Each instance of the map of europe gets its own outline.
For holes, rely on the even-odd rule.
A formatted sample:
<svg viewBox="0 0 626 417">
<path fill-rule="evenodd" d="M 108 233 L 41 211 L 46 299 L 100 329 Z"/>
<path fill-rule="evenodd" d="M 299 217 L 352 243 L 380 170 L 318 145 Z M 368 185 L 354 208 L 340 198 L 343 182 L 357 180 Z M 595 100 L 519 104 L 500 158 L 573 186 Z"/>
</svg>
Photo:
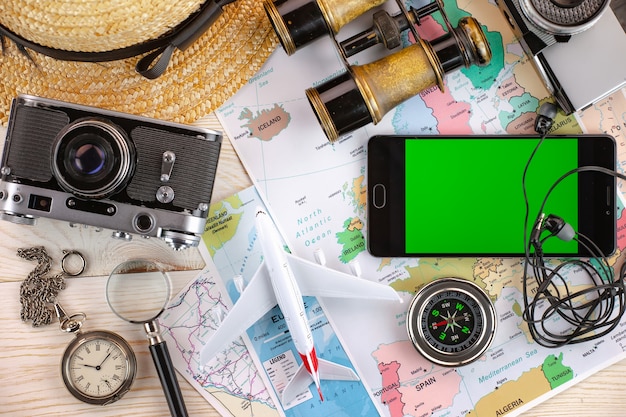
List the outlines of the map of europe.
<svg viewBox="0 0 626 417">
<path fill-rule="evenodd" d="M 493 59 L 489 67 L 458 70 L 446 76 L 444 91 L 429 89 L 391 110 L 379 124 L 366 126 L 329 144 L 306 100 L 304 89 L 318 85 L 345 70 L 330 39 L 321 39 L 289 58 L 279 49 L 252 80 L 216 112 L 253 182 L 282 231 L 292 254 L 314 261 L 323 255 L 329 267 L 393 286 L 406 302 L 401 307 L 381 310 L 353 302 L 321 301 L 313 307 L 321 310 L 337 336 L 332 346 L 341 347 L 357 371 L 374 406 L 365 413 L 393 417 L 470 417 L 516 415 L 596 370 L 624 358 L 626 349 L 626 324 L 623 320 L 611 335 L 590 342 L 557 349 L 545 349 L 534 342 L 522 317 L 524 303 L 521 280 L 523 265 L 522 259 L 486 258 L 374 258 L 367 253 L 366 169 L 367 139 L 376 134 L 533 134 L 536 111 L 550 96 L 497 7 L 492 1 L 445 0 L 445 9 L 453 25 L 461 16 L 472 15 L 480 21 L 491 44 Z M 219 321 L 215 318 L 198 327 L 199 321 L 208 319 L 221 301 L 233 297 L 237 275 L 249 275 L 261 260 L 248 251 L 252 241 L 250 228 L 236 229 L 250 195 L 248 191 L 212 212 L 210 237 L 203 240 L 214 267 L 208 267 L 182 299 L 177 311 L 191 314 L 198 299 L 203 300 L 202 317 L 194 316 L 179 326 L 167 323 L 182 357 L 175 366 L 190 376 L 198 390 L 207 394 L 207 400 L 223 404 L 224 415 L 274 415 L 283 411 L 276 407 L 264 360 L 254 348 L 254 332 L 243 336 L 216 365 L 200 371 L 193 359 L 194 348 L 188 343 Z M 455 369 L 436 366 L 422 358 L 408 341 L 406 331 L 406 306 L 420 286 L 433 280 L 451 276 L 471 280 L 480 286 L 493 301 L 497 312 L 497 332 L 490 348 L 478 361 Z M 621 135 L 626 128 L 625 115 L 612 112 L 611 101 L 626 102 L 624 90 L 579 115 L 558 115 L 552 132 L 577 133 L 584 129 L 600 129 L 616 136 L 620 161 L 626 160 L 626 141 Z M 419 31 L 424 38 L 437 37 L 445 28 L 439 16 L 426 17 Z M 609 260 L 613 265 L 626 246 L 626 220 L 620 214 L 618 228 L 618 252 Z M 355 33 L 372 22 L 357 20 L 340 32 Z M 567 272 L 573 286 L 585 285 L 574 269 Z M 370 56 L 359 56 L 354 64 L 368 61 Z M 425 3 L 413 1 L 406 4 L 420 7 Z M 221 378 L 230 372 L 238 378 Z M 227 245 L 240 251 L 224 250 Z"/>
<path fill-rule="evenodd" d="M 375 416 L 386 412 L 391 417 L 443 415 L 467 416 L 504 415 L 520 410 L 540 397 L 565 384 L 573 383 L 577 376 L 596 363 L 621 356 L 626 346 L 626 322 L 615 335 L 594 342 L 556 350 L 545 349 L 533 343 L 522 320 L 519 282 L 514 281 L 523 265 L 520 260 L 489 258 L 424 259 L 417 263 L 396 264 L 397 260 L 387 259 L 380 263 L 378 271 L 387 271 L 384 276 L 399 293 L 409 297 L 424 283 L 446 276 L 464 276 L 480 285 L 496 302 L 499 329 L 493 345 L 477 363 L 457 368 L 446 368 L 432 364 L 418 354 L 404 335 L 386 342 L 380 340 L 386 336 L 367 310 L 380 320 L 381 312 L 371 307 L 356 315 L 345 312 L 360 307 L 342 301 L 344 311 L 330 306 L 329 311 L 349 320 L 349 327 L 333 320 L 333 326 L 340 328 L 344 345 L 362 362 L 358 368 L 376 367 L 376 386 L 369 392 L 382 409 L 371 406 L 361 385 L 352 383 L 328 386 L 336 394 L 324 407 L 309 394 L 300 399 L 310 415 L 342 415 L 346 412 Z M 276 358 L 285 358 L 285 353 L 278 353 L 289 340 L 271 328 L 280 311 L 272 311 L 266 323 L 254 327 L 244 339 L 235 341 L 224 353 L 207 364 L 197 363 L 198 351 L 207 336 L 219 323 L 219 314 L 227 312 L 230 303 L 224 294 L 237 294 L 236 281 L 220 277 L 246 275 L 246 270 L 258 263 L 258 253 L 254 252 L 253 213 L 260 199 L 251 188 L 211 207 L 212 215 L 203 238 L 207 256 L 207 267 L 179 295 L 169 307 L 162 320 L 168 338 L 176 348 L 173 355 L 176 366 L 213 405 L 225 415 L 271 416 L 281 414 L 291 416 L 295 409 L 274 409 L 276 402 L 269 387 L 283 384 L 286 376 L 275 365 Z M 347 360 L 338 340 L 328 334 L 329 320 L 322 315 L 322 305 L 308 297 L 307 310 L 316 329 L 326 328 L 324 337 L 316 336 L 322 343 L 322 352 L 334 352 L 332 359 Z M 390 319 L 403 328 L 404 314 L 400 308 L 397 312 L 383 311 L 382 318 L 388 328 Z M 376 347 L 371 352 L 363 351 L 363 342 Z M 363 326 L 369 326 L 370 338 L 363 335 Z M 621 237 L 620 248 L 626 247 L 626 237 Z"/>
</svg>

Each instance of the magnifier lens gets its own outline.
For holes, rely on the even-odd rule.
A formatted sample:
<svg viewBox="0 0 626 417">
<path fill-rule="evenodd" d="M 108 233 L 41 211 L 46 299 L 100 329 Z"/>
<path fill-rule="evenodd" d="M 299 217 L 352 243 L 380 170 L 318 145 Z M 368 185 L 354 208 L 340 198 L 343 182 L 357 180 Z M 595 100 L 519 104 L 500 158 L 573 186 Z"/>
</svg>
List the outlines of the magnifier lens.
<svg viewBox="0 0 626 417">
<path fill-rule="evenodd" d="M 106 290 L 107 301 L 113 312 L 123 319 L 133 323 L 142 323 L 149 322 L 155 319 L 164 311 L 170 298 L 170 285 L 168 276 L 156 263 L 144 260 L 131 260 L 118 265 L 112 272 L 109 277 Z"/>
</svg>

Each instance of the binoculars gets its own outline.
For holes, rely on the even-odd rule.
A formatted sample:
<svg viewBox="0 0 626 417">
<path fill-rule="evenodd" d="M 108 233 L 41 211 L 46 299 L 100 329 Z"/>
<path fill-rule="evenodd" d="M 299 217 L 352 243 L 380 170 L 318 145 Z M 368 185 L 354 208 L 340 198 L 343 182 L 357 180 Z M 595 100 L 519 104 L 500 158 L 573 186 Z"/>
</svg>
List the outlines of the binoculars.
<svg viewBox="0 0 626 417">
<path fill-rule="evenodd" d="M 444 91 L 444 75 L 459 68 L 473 65 L 484 66 L 491 62 L 492 52 L 484 32 L 476 19 L 469 17 L 460 18 L 456 28 L 451 25 L 443 8 L 442 0 L 437 0 L 421 8 L 407 10 L 401 0 L 395 0 L 401 12 L 391 16 L 385 9 L 374 12 L 372 27 L 339 43 L 334 37 L 344 25 L 370 10 L 383 4 L 387 0 L 264 0 L 264 8 L 286 53 L 291 55 L 314 40 L 326 35 L 331 35 L 345 64 L 346 71 L 316 87 L 307 89 L 306 96 L 328 140 L 334 143 L 339 137 L 370 123 L 378 124 L 386 113 L 404 101 L 431 87 L 437 86 Z M 379 60 L 362 65 L 349 65 L 347 58 L 378 44 L 383 44 L 388 50 L 401 46 L 402 34 L 408 30 L 412 31 L 416 42 Z M 421 19 L 439 10 L 449 31 L 435 40 L 428 41 L 420 37 L 415 27 L 421 24 Z"/>
</svg>

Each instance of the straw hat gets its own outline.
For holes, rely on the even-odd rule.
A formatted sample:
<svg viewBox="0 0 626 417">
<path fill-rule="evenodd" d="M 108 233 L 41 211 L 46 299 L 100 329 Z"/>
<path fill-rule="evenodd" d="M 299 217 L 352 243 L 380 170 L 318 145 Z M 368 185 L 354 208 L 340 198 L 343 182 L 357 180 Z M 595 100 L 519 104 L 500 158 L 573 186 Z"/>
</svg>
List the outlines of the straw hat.
<svg viewBox="0 0 626 417">
<path fill-rule="evenodd" d="M 2 40 L 2 52 L 0 56 L 0 122 L 6 124 L 12 98 L 23 93 L 179 122 L 191 122 L 211 112 L 237 91 L 259 68 L 277 44 L 277 40 L 263 9 L 262 2 L 257 0 L 238 0 L 226 5 L 217 20 L 188 47 L 174 50 L 166 69 L 158 78 L 148 79 L 136 72 L 135 65 L 155 41 L 165 39 L 199 15 L 210 3 L 198 0 L 0 0 L 0 36 Z M 116 54 L 135 54 L 141 49 L 141 56 L 110 60 Z M 94 59 L 101 62 L 82 62 L 64 59 L 76 59 Z M 225 4 L 225 0 L 213 0 L 212 3 Z M 61 54 L 63 59 L 52 58 Z"/>
</svg>

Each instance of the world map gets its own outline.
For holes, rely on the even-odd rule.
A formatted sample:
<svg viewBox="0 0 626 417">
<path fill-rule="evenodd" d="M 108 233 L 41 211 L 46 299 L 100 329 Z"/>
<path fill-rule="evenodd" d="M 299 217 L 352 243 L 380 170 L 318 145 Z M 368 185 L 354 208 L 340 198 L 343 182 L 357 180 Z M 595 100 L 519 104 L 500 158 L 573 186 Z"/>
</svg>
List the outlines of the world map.
<svg viewBox="0 0 626 417">
<path fill-rule="evenodd" d="M 383 342 L 390 323 L 395 321 L 397 325 L 391 333 L 404 327 L 405 314 L 401 307 L 395 311 L 379 310 L 343 300 L 337 305 L 324 306 L 309 296 L 304 300 L 321 356 L 349 365 L 353 353 L 362 375 L 367 367 L 376 367 L 376 384 L 369 394 L 379 407 L 372 403 L 364 388 L 373 381 L 331 383 L 326 388 L 334 393 L 322 404 L 309 392 L 298 399 L 299 405 L 276 409 L 276 397 L 289 375 L 285 370 L 295 367 L 295 356 L 288 346 L 290 337 L 280 330 L 280 310 L 274 309 L 242 338 L 234 341 L 223 353 L 207 364 L 197 362 L 201 346 L 219 324 L 220 314 L 227 314 L 232 299 L 235 303 L 239 292 L 236 276 L 248 276 L 263 256 L 255 246 L 254 213 L 261 200 L 253 187 L 222 202 L 213 204 L 203 240 L 207 266 L 172 302 L 161 319 L 165 336 L 174 348 L 172 354 L 176 368 L 224 415 L 285 416 L 299 415 L 303 407 L 310 416 L 358 415 L 423 416 L 437 415 L 480 416 L 485 414 L 498 416 L 521 410 L 555 389 L 571 383 L 597 365 L 621 357 L 626 347 L 626 321 L 613 335 L 592 342 L 555 350 L 543 348 L 534 343 L 521 319 L 522 307 L 520 283 L 516 280 L 523 266 L 520 260 L 495 258 L 421 259 L 419 264 L 394 265 L 396 260 L 388 259 L 380 264 L 380 270 L 399 294 L 409 297 L 424 283 L 446 276 L 469 277 L 494 299 L 498 316 L 498 330 L 496 339 L 483 358 L 472 364 L 456 368 L 446 368 L 432 364 L 417 353 L 405 335 L 398 334 Z M 341 329 L 341 336 L 335 335 L 330 325 L 330 317 L 323 314 L 325 310 L 349 321 L 349 326 L 334 319 L 333 327 Z M 363 344 L 376 346 L 371 352 L 363 351 Z M 626 239 L 622 236 L 619 247 L 626 245 Z M 582 285 L 572 276 L 573 285 Z M 275 364 L 286 360 L 282 367 Z"/>
<path fill-rule="evenodd" d="M 626 324 L 623 320 L 611 334 L 597 340 L 556 349 L 543 348 L 534 342 L 522 317 L 524 303 L 521 279 L 523 264 L 522 259 L 494 258 L 374 258 L 366 252 L 366 175 L 367 139 L 374 134 L 533 134 L 537 109 L 551 98 L 496 5 L 490 1 L 445 0 L 445 9 L 452 24 L 468 14 L 480 20 L 493 50 L 493 62 L 485 68 L 462 69 L 446 76 L 444 90 L 428 89 L 389 112 L 378 125 L 368 125 L 341 138 L 335 144 L 328 143 L 303 93 L 345 70 L 330 39 L 320 39 L 289 58 L 278 49 L 254 78 L 216 112 L 253 182 L 282 231 L 292 253 L 312 261 L 324 256 L 327 266 L 392 286 L 405 300 L 404 305 L 382 311 L 355 302 L 318 300 L 314 308 L 319 308 L 336 335 L 332 346 L 341 348 L 359 375 L 373 407 L 364 415 L 462 417 L 517 415 L 593 372 L 626 357 Z M 187 375 L 212 404 L 222 404 L 223 415 L 274 415 L 284 411 L 278 408 L 265 362 L 272 356 L 257 349 L 250 331 L 213 365 L 200 371 L 193 354 L 208 330 L 219 323 L 205 314 L 226 299 L 236 300 L 235 277 L 249 275 L 261 260 L 252 251 L 252 229 L 235 227 L 244 217 L 251 190 L 214 207 L 204 243 L 210 259 L 214 261 L 185 293 L 175 309 L 182 320 L 166 324 L 179 352 L 176 368 Z M 476 363 L 456 368 L 442 368 L 423 359 L 406 337 L 406 306 L 420 286 L 438 278 L 451 276 L 471 280 L 480 286 L 494 302 L 497 314 L 497 333 L 489 350 Z M 616 136 L 620 161 L 626 161 L 626 116 L 613 110 L 626 107 L 626 95 L 624 89 L 583 112 L 572 115 L 558 114 L 551 133 L 607 132 Z M 424 18 L 419 34 L 432 40 L 445 30 L 439 15 Z M 618 227 L 618 252 L 609 260 L 614 267 L 626 244 L 626 220 L 620 213 Z M 368 15 L 341 29 L 346 37 L 372 24 Z M 575 288 L 585 284 L 574 269 L 567 276 Z M 353 64 L 370 61 L 379 51 L 370 51 Z M 355 393 L 337 386 L 337 397 Z M 407 2 L 417 8 L 424 2 Z M 191 314 L 202 310 L 202 317 Z M 206 304 L 197 311 L 198 302 Z"/>
</svg>

